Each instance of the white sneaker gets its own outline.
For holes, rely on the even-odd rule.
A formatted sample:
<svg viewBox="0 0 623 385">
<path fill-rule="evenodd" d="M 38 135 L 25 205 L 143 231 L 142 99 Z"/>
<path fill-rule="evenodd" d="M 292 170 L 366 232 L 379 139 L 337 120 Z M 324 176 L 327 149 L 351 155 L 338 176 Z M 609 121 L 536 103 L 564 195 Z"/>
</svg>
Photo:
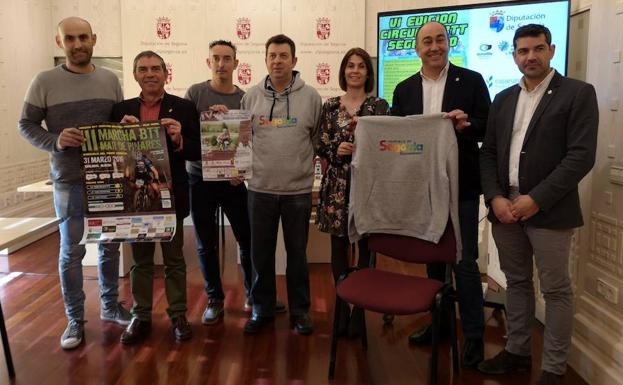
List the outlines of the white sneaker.
<svg viewBox="0 0 623 385">
<path fill-rule="evenodd" d="M 66 350 L 73 349 L 77 347 L 82 343 L 84 335 L 84 321 L 80 320 L 70 320 L 61 338 L 60 343 L 62 348 Z"/>
</svg>

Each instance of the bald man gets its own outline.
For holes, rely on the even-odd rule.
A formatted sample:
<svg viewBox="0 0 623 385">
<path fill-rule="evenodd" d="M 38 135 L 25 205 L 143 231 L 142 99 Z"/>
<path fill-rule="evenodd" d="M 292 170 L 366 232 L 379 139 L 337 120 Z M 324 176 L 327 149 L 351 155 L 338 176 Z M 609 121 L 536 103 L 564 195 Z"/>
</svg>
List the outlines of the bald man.
<svg viewBox="0 0 623 385">
<path fill-rule="evenodd" d="M 65 53 L 66 63 L 40 73 L 33 79 L 27 92 L 18 126 L 20 134 L 34 146 L 49 153 L 50 158 L 51 178 L 54 183 L 54 204 L 57 216 L 60 220 L 59 228 L 60 236 L 59 271 L 63 298 L 68 324 L 60 340 L 62 349 L 74 349 L 82 343 L 84 334 L 84 305 L 85 295 L 83 289 L 82 260 L 85 254 L 85 247 L 79 244 L 83 231 L 83 188 L 80 175 L 81 153 L 80 148 L 84 139 L 76 126 L 109 120 L 113 105 L 124 98 L 117 77 L 110 71 L 97 67 L 90 62 L 97 38 L 87 21 L 77 17 L 69 17 L 59 22 L 56 43 Z M 98 272 L 101 308 L 100 319 L 122 325 L 128 325 L 132 316 L 118 302 L 119 244 L 99 244 Z M 41 126 L 44 119 L 47 129 Z"/>
<path fill-rule="evenodd" d="M 398 84 L 393 95 L 392 114 L 400 116 L 420 114 L 446 113 L 446 118 L 453 120 L 459 151 L 459 217 L 463 249 L 461 261 L 454 266 L 457 294 L 462 325 L 465 338 L 462 361 L 464 366 L 474 368 L 483 359 L 484 347 L 483 341 L 484 325 L 483 298 L 480 274 L 477 262 L 478 254 L 478 221 L 479 199 L 481 192 L 478 156 L 478 144 L 484 137 L 490 101 L 489 93 L 483 78 L 479 73 L 453 65 L 448 61 L 449 39 L 445 26 L 437 22 L 431 22 L 423 25 L 416 34 L 416 51 L 422 62 L 422 67 L 419 72 Z M 413 343 L 429 343 L 431 339 L 431 327 L 427 326 L 411 335 L 408 340 Z M 445 276 L 445 266 L 441 264 L 428 264 L 428 276 L 444 282 Z M 449 318 L 447 312 L 442 317 L 442 333 L 449 330 Z"/>
</svg>

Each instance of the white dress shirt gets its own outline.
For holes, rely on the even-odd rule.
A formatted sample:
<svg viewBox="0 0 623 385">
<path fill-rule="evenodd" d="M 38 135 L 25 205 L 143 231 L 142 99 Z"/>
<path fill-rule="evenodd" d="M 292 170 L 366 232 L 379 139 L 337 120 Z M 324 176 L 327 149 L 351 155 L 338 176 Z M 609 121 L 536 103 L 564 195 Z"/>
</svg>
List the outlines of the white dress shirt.
<svg viewBox="0 0 623 385">
<path fill-rule="evenodd" d="M 509 185 L 515 187 L 519 187 L 519 179 L 518 175 L 520 158 L 524 140 L 529 124 L 536 109 L 543 96 L 547 90 L 549 84 L 555 73 L 552 68 L 550 72 L 544 80 L 532 90 L 528 91 L 525 84 L 524 77 L 520 80 L 519 85 L 521 89 L 517 103 L 514 120 L 511 140 L 509 160 Z"/>
<path fill-rule="evenodd" d="M 423 71 L 420 69 L 420 74 L 422 78 L 423 100 L 423 114 L 433 114 L 442 112 L 442 104 L 447 76 L 447 72 L 449 67 L 449 61 L 439 74 L 438 79 L 433 79 L 424 75 Z"/>
</svg>

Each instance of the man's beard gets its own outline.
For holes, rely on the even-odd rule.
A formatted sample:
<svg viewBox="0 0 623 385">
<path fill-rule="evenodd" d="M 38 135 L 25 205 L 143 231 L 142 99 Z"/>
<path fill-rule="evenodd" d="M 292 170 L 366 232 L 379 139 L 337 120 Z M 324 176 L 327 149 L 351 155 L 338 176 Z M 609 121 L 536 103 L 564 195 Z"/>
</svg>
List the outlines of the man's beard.
<svg viewBox="0 0 623 385">
<path fill-rule="evenodd" d="M 88 65 L 90 65 L 92 55 L 92 51 L 82 50 L 77 50 L 79 51 L 74 51 L 69 59 L 70 63 L 77 66 L 84 67 Z M 83 53 L 86 55 L 77 56 L 76 54 L 79 53 Z"/>
</svg>

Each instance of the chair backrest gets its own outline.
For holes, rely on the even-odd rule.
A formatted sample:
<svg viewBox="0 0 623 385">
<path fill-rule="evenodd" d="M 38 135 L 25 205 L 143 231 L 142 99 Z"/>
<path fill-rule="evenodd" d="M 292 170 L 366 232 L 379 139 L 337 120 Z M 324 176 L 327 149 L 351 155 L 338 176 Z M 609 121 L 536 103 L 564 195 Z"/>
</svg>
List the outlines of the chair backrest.
<svg viewBox="0 0 623 385">
<path fill-rule="evenodd" d="M 393 258 L 412 263 L 432 263 L 436 262 L 453 263 L 456 261 L 456 241 L 452 223 L 449 219 L 444 233 L 437 244 L 432 242 L 412 237 L 389 234 L 375 233 L 369 235 L 368 246 L 371 252 L 376 252 Z"/>
</svg>

